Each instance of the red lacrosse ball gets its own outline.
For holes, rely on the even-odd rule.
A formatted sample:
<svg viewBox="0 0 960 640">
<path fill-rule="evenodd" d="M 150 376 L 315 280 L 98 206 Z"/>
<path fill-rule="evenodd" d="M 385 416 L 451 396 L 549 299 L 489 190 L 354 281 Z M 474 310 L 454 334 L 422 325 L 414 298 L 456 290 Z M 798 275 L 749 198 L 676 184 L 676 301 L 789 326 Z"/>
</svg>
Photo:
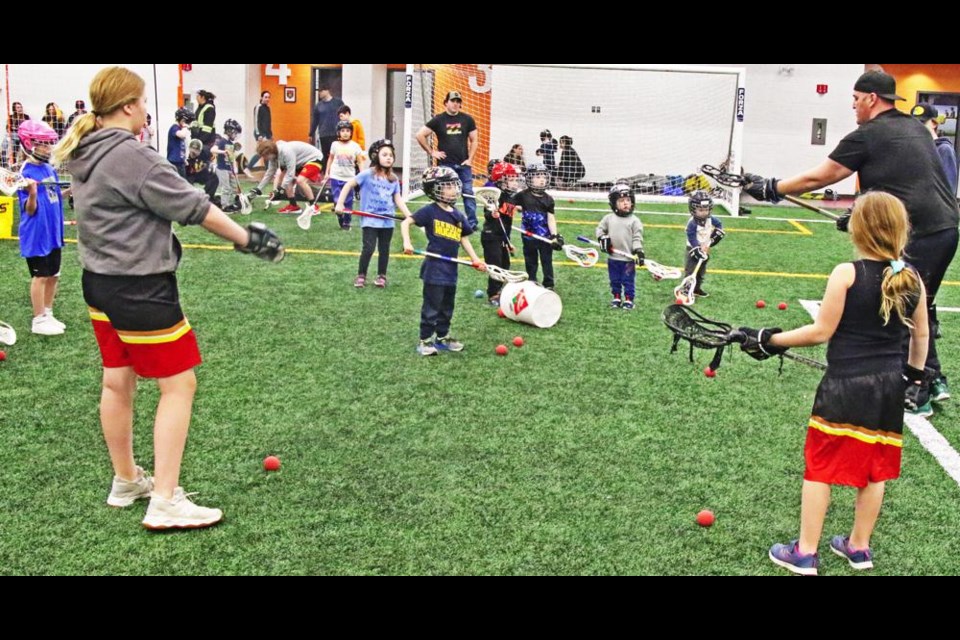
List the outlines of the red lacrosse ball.
<svg viewBox="0 0 960 640">
<path fill-rule="evenodd" d="M 781 310 L 786 310 L 788 307 L 787 303 L 783 302 L 782 302 L 778 304 L 778 309 Z"/>
<path fill-rule="evenodd" d="M 756 303 L 756 307 L 759 308 L 765 308 L 766 304 L 764 300 L 758 300 Z"/>
<path fill-rule="evenodd" d="M 279 469 L 281 465 L 281 462 L 279 458 L 271 455 L 264 458 L 263 463 L 263 468 L 268 471 L 274 471 Z"/>
<path fill-rule="evenodd" d="M 681 305 L 683 304 L 683 300 L 681 298 L 677 298 L 675 301 L 676 304 L 680 304 Z"/>
<path fill-rule="evenodd" d="M 699 512 L 696 517 L 696 521 L 700 526 L 705 527 L 710 527 L 715 521 L 715 517 L 712 511 L 705 509 Z"/>
<path fill-rule="evenodd" d="M 497 315 L 502 318 L 506 316 L 505 315 L 504 311 L 500 308 L 498 308 L 497 311 Z"/>
<path fill-rule="evenodd" d="M 524 345 L 524 341 L 522 337 L 520 336 L 516 336 L 513 340 L 513 345 L 516 347 L 521 347 Z"/>
<path fill-rule="evenodd" d="M 716 375 L 716 371 L 712 369 L 709 366 L 704 369 L 704 375 L 709 378 L 714 378 Z"/>
<path fill-rule="evenodd" d="M 500 356 L 506 356 L 508 352 L 506 345 L 500 344 L 495 349 L 495 353 Z"/>
<path fill-rule="evenodd" d="M 0 350 L 0 361 L 2 361 L 6 360 L 6 356 L 7 358 L 5 351 Z"/>
</svg>

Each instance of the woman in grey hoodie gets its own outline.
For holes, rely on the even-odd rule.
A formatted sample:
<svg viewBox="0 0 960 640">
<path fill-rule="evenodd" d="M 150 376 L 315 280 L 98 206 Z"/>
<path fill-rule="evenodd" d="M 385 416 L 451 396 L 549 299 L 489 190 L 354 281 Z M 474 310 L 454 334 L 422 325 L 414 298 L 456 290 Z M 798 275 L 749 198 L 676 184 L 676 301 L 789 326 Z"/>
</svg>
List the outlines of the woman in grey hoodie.
<svg viewBox="0 0 960 640">
<path fill-rule="evenodd" d="M 258 222 L 242 228 L 184 180 L 164 158 L 136 140 L 147 116 L 144 79 L 126 68 L 112 66 L 97 73 L 90 86 L 92 111 L 78 118 L 54 153 L 57 164 L 66 164 L 73 175 L 74 196 L 78 213 L 79 255 L 83 269 L 82 285 L 104 366 L 100 416 L 115 475 L 107 504 L 123 508 L 142 498 L 151 498 L 143 524 L 148 529 L 195 528 L 210 526 L 222 520 L 222 511 L 193 504 L 179 485 L 180 468 L 197 384 L 194 369 L 201 361 L 195 335 L 181 309 L 175 273 L 182 252 L 171 223 L 196 224 L 233 243 L 237 249 L 275 262 L 283 258 L 283 247 L 276 235 Z M 156 476 L 151 477 L 135 463 L 132 445 L 133 408 L 137 377 L 157 378 L 160 392 L 154 431 Z"/>
</svg>

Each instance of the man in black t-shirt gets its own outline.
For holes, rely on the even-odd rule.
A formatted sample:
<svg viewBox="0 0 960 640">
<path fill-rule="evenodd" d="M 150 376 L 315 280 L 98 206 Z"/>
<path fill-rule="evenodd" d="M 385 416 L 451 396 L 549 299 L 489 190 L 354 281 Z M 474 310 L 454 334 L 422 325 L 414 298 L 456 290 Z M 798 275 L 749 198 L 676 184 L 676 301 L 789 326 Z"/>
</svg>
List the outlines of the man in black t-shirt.
<svg viewBox="0 0 960 640">
<path fill-rule="evenodd" d="M 457 173 L 462 183 L 464 210 L 473 231 L 477 229 L 476 203 L 473 197 L 473 184 L 472 163 L 478 147 L 479 136 L 475 121 L 470 115 L 461 112 L 462 104 L 462 95 L 456 91 L 451 91 L 446 94 L 444 101 L 445 111 L 438 114 L 417 132 L 416 137 L 419 144 L 426 153 L 441 166 L 450 167 Z M 428 138 L 432 135 L 437 135 L 437 150 L 431 149 Z"/>
<path fill-rule="evenodd" d="M 751 183 L 744 191 L 756 199 L 778 202 L 784 194 L 798 194 L 833 184 L 857 172 L 862 191 L 883 191 L 901 198 L 907 210 L 912 229 L 905 252 L 907 261 L 918 269 L 926 286 L 931 331 L 926 367 L 931 370 L 931 399 L 942 401 L 950 397 L 945 378 L 942 373 L 934 339 L 937 327 L 935 298 L 946 271 L 958 247 L 960 214 L 955 196 L 950 189 L 933 140 L 926 128 L 914 118 L 897 110 L 893 101 L 904 99 L 896 94 L 896 79 L 881 71 L 867 71 L 854 84 L 853 95 L 858 128 L 843 138 L 827 159 L 818 166 L 791 178 L 782 180 L 746 174 Z M 847 218 L 841 218 L 837 227 L 845 231 Z M 926 405 L 927 397 L 922 393 L 918 405 Z"/>
</svg>

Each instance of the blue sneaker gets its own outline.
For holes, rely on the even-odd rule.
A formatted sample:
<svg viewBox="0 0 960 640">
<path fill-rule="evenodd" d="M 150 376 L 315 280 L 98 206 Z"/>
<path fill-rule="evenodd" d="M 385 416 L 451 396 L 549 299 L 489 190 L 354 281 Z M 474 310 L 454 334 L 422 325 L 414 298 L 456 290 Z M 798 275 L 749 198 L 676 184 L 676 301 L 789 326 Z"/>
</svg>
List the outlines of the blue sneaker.
<svg viewBox="0 0 960 640">
<path fill-rule="evenodd" d="M 838 535 L 833 537 L 830 544 L 830 548 L 836 555 L 846 558 L 853 569 L 858 570 L 873 569 L 872 554 L 870 548 L 857 550 L 850 547 L 849 542 L 849 536 Z"/>
<path fill-rule="evenodd" d="M 778 543 L 773 545 L 770 549 L 768 555 L 769 559 L 776 564 L 794 573 L 802 575 L 813 576 L 818 575 L 819 558 L 817 553 L 807 555 L 799 553 L 799 540 L 793 540 L 787 544 Z"/>
<path fill-rule="evenodd" d="M 435 343 L 435 348 L 439 351 L 462 352 L 465 344 L 449 336 L 440 337 L 439 336 Z"/>
</svg>

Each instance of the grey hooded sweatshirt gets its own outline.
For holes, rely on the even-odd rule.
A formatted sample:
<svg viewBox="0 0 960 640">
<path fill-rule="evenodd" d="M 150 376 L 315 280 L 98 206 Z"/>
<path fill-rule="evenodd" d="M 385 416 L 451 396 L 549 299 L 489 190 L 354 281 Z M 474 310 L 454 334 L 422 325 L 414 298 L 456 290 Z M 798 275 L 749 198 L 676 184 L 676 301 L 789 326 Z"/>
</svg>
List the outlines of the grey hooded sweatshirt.
<svg viewBox="0 0 960 640">
<path fill-rule="evenodd" d="M 86 135 L 66 165 L 74 179 L 72 186 L 78 217 L 79 255 L 83 269 L 96 274 L 133 276 L 175 272 L 179 261 L 181 246 L 171 230 L 173 220 L 182 224 L 202 224 L 210 208 L 210 200 L 178 175 L 174 167 L 156 152 L 142 144 L 128 130 L 108 128 Z"/>
</svg>

